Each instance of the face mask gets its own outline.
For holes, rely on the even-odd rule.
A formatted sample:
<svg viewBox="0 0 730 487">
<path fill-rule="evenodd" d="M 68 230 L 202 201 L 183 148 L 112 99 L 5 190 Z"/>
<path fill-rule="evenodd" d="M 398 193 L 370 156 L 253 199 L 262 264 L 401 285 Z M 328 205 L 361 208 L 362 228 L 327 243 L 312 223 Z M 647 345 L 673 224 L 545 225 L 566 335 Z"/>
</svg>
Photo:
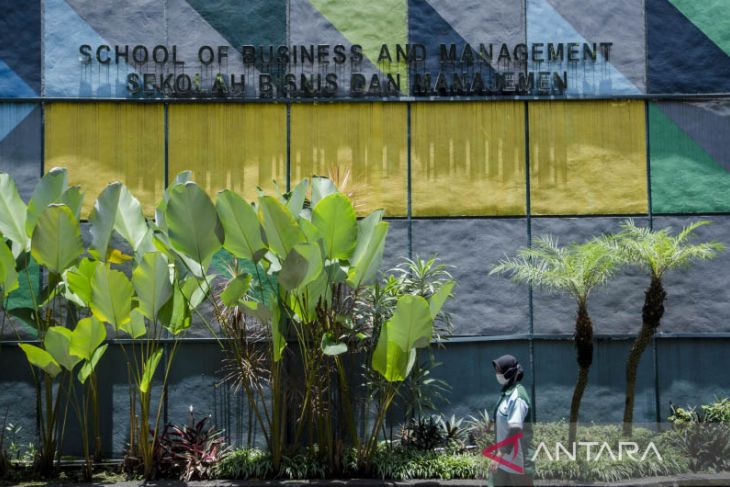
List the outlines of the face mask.
<svg viewBox="0 0 730 487">
<path fill-rule="evenodd" d="M 509 380 L 505 378 L 503 374 L 498 374 L 500 373 L 496 374 L 496 379 L 500 385 L 503 385 L 507 383 L 508 381 Z"/>
</svg>

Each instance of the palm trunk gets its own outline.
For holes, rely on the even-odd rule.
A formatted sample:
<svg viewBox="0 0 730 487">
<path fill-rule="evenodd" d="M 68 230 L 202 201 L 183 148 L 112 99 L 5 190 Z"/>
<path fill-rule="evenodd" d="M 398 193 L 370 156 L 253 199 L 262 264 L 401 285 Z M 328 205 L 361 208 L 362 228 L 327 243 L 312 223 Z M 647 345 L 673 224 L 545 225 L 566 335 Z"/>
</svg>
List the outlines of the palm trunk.
<svg viewBox="0 0 730 487">
<path fill-rule="evenodd" d="M 568 445 L 572 445 L 576 439 L 579 410 L 582 397 L 587 384 L 589 369 L 592 363 L 593 353 L 593 334 L 592 325 L 585 302 L 580 302 L 578 308 L 578 312 L 576 320 L 576 326 L 575 339 L 577 363 L 579 367 L 579 371 L 571 403 Z"/>
<path fill-rule="evenodd" d="M 642 311 L 642 327 L 631 349 L 626 366 L 626 389 L 625 406 L 623 420 L 623 435 L 628 437 L 632 436 L 633 415 L 635 396 L 635 389 L 638 367 L 642 355 L 655 333 L 660 323 L 664 310 L 664 302 L 666 295 L 660 279 L 653 275 L 650 285 L 645 292 L 645 299 Z"/>
</svg>

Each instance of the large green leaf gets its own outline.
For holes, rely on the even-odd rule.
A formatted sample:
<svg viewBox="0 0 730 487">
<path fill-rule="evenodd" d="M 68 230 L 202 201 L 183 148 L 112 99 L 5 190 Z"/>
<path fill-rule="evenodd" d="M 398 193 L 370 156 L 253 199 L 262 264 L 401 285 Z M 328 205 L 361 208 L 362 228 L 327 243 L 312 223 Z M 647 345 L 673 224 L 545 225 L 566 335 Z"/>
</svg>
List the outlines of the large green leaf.
<svg viewBox="0 0 730 487">
<path fill-rule="evenodd" d="M 398 299 L 395 312 L 391 318 L 387 323 L 390 338 L 406 353 L 412 348 L 419 348 L 427 346 L 430 342 L 433 332 L 433 320 L 428 302 L 423 297 L 414 295 L 404 295 Z"/>
<path fill-rule="evenodd" d="M 156 370 L 160 361 L 164 349 L 158 348 L 145 362 L 143 368 L 143 372 L 139 386 L 140 391 L 145 394 L 149 392 L 150 386 Z"/>
<path fill-rule="evenodd" d="M 96 318 L 112 325 L 115 329 L 119 329 L 121 325 L 130 320 L 131 304 L 133 292 L 133 287 L 129 280 L 122 272 L 110 269 L 102 263 L 98 263 L 91 284 L 92 292 L 90 306 L 92 312 Z"/>
<path fill-rule="evenodd" d="M 449 281 L 442 285 L 429 299 L 429 306 L 432 318 L 435 319 L 441 309 L 443 305 L 450 295 L 455 285 L 455 281 Z"/>
<path fill-rule="evenodd" d="M 205 268 L 214 254 L 221 248 L 220 227 L 218 216 L 215 207 L 206 193 L 196 183 L 188 182 L 169 189 L 169 199 L 165 212 L 165 218 L 171 245 L 179 252 L 200 264 Z"/>
<path fill-rule="evenodd" d="M 119 329 L 124 332 L 128 334 L 131 338 L 135 339 L 145 335 L 146 333 L 145 319 L 141 312 L 140 312 L 138 308 L 134 308 L 131 313 L 129 321 L 121 325 Z"/>
<path fill-rule="evenodd" d="M 358 232 L 356 213 L 349 199 L 341 193 L 332 193 L 320 200 L 314 208 L 312 215 L 312 222 L 322 235 L 326 257 L 330 259 L 349 259 L 356 247 Z"/>
<path fill-rule="evenodd" d="M 67 270 L 63 276 L 71 292 L 75 294 L 79 298 L 87 305 L 91 300 L 92 291 L 91 288 L 91 282 L 96 271 L 96 263 L 87 258 L 82 258 L 78 265 Z"/>
<path fill-rule="evenodd" d="M 116 215 L 121 184 L 117 182 L 107 185 L 99 195 L 89 215 L 90 232 L 92 237 L 91 246 L 96 252 L 97 257 L 101 260 L 106 260 L 107 251 L 112 234 Z"/>
<path fill-rule="evenodd" d="M 292 291 L 298 288 L 301 288 L 314 281 L 323 272 L 323 262 L 320 248 L 317 244 L 303 243 L 297 245 L 291 250 L 282 264 L 282 268 L 278 275 L 278 281 L 281 286 L 288 291 Z"/>
<path fill-rule="evenodd" d="M 372 220 L 365 220 L 360 222 L 360 228 L 357 246 L 351 260 L 351 266 L 348 271 L 348 276 L 347 283 L 352 289 L 356 289 L 362 285 L 366 285 L 372 283 L 376 277 L 381 265 L 388 228 L 388 223 L 381 221 L 376 223 Z"/>
<path fill-rule="evenodd" d="M 172 298 L 161 308 L 159 315 L 159 319 L 163 325 L 171 334 L 176 335 L 189 328 L 191 324 L 191 309 L 188 302 L 179 285 L 174 285 Z"/>
<path fill-rule="evenodd" d="M 142 205 L 137 198 L 133 196 L 126 186 L 122 185 L 119 196 L 118 206 L 114 223 L 114 228 L 130 245 L 135 252 L 138 252 L 148 232 L 148 227 L 145 219 L 143 213 Z"/>
<path fill-rule="evenodd" d="M 227 250 L 237 257 L 247 259 L 256 262 L 265 254 L 267 249 L 262 237 L 262 230 L 255 211 L 253 207 L 237 194 L 229 190 L 225 190 L 218 193 L 216 208 L 225 233 L 224 246 Z"/>
<path fill-rule="evenodd" d="M 25 229 L 27 212 L 26 207 L 19 195 L 14 181 L 8 173 L 0 173 L 0 231 L 5 237 L 9 239 L 20 249 L 26 251 L 30 249 L 30 239 Z"/>
<path fill-rule="evenodd" d="M 80 383 L 84 383 L 93 372 L 101 358 L 107 350 L 108 346 L 109 345 L 105 344 L 96 349 L 93 354 L 90 360 L 85 361 L 79 371 L 77 377 Z"/>
<path fill-rule="evenodd" d="M 19 345 L 26 355 L 28 362 L 32 365 L 41 368 L 45 372 L 53 378 L 61 372 L 61 368 L 59 365 L 49 353 L 41 348 L 31 344 L 21 343 Z"/>
<path fill-rule="evenodd" d="M 91 360 L 95 351 L 104 341 L 107 335 L 105 326 L 92 316 L 80 320 L 71 334 L 70 353 L 87 361 Z"/>
<path fill-rule="evenodd" d="M 155 320 L 160 310 L 172 296 L 172 284 L 170 280 L 170 269 L 166 257 L 161 252 L 151 252 L 143 255 L 142 259 L 133 271 L 132 278 L 132 283 L 138 299 L 140 312 L 150 320 Z"/>
<path fill-rule="evenodd" d="M 221 300 L 225 306 L 230 307 L 236 306 L 239 304 L 239 300 L 248 292 L 252 278 L 252 275 L 244 273 L 233 277 L 227 284 L 221 295 Z"/>
<path fill-rule="evenodd" d="M 382 327 L 377 344 L 373 352 L 371 364 L 373 369 L 381 374 L 384 378 L 390 382 L 402 381 L 406 379 L 412 368 L 416 356 L 416 352 L 415 348 L 405 351 L 392 339 L 391 326 L 387 324 Z"/>
<path fill-rule="evenodd" d="M 308 188 L 308 180 L 305 178 L 292 190 L 286 205 L 292 215 L 297 216 L 302 210 L 304 206 L 305 201 Z"/>
<path fill-rule="evenodd" d="M 11 250 L 7 246 L 0 238 L 0 285 L 2 288 L 3 295 L 6 296 L 14 290 L 19 288 L 18 273 L 16 270 L 16 262 Z"/>
<path fill-rule="evenodd" d="M 337 192 L 337 189 L 332 180 L 324 177 L 312 177 L 311 207 L 316 207 L 320 200 L 333 193 Z"/>
<path fill-rule="evenodd" d="M 282 259 L 286 257 L 294 246 L 305 241 L 305 236 L 291 212 L 280 202 L 276 198 L 269 196 L 264 196 L 259 199 L 259 218 L 262 225 L 270 248 L 276 255 Z"/>
<path fill-rule="evenodd" d="M 79 220 L 83 203 L 84 194 L 81 190 L 80 186 L 74 186 L 67 189 L 60 197 L 58 202 L 64 204 L 69 207 L 75 219 Z"/>
<path fill-rule="evenodd" d="M 66 170 L 62 168 L 53 168 L 43 176 L 38 184 L 34 189 L 27 207 L 26 232 L 28 236 L 32 235 L 35 226 L 38 220 L 45 210 L 51 204 L 61 202 L 62 196 L 68 187 L 67 174 Z"/>
<path fill-rule="evenodd" d="M 190 310 L 195 310 L 203 302 L 210 292 L 210 283 L 214 281 L 216 277 L 216 274 L 211 274 L 203 278 L 192 275 L 188 275 L 182 283 L 181 290 Z"/>
<path fill-rule="evenodd" d="M 347 350 L 347 344 L 343 342 L 336 341 L 334 336 L 331 332 L 327 332 L 322 335 L 321 343 L 320 345 L 322 350 L 325 355 L 336 356 L 346 352 Z"/>
<path fill-rule="evenodd" d="M 100 259 L 105 260 L 112 234 L 114 230 L 126 240 L 135 252 L 139 250 L 140 246 L 148 232 L 148 228 L 142 212 L 141 204 L 129 191 L 124 185 L 119 182 L 109 183 L 97 199 L 89 217 L 90 229 L 92 236 L 92 247 L 97 251 Z"/>
<path fill-rule="evenodd" d="M 53 204 L 45 209 L 41 214 L 33 230 L 32 237 L 31 254 L 41 265 L 45 265 L 50 271 L 59 274 L 71 266 L 74 262 L 84 251 L 83 243 L 81 238 L 79 222 L 74 217 L 70 209 L 64 205 Z"/>
<path fill-rule="evenodd" d="M 71 330 L 61 326 L 50 326 L 46 332 L 43 343 L 46 350 L 53 358 L 56 362 L 68 371 L 72 371 L 81 358 L 71 354 L 71 346 L 72 334 Z"/>
</svg>

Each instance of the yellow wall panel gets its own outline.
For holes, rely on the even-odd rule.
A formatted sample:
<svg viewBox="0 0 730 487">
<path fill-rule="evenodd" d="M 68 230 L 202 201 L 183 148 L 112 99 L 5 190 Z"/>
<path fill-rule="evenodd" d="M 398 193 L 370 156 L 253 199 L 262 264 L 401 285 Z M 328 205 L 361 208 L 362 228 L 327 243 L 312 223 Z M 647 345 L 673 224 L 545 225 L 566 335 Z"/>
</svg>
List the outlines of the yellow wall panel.
<svg viewBox="0 0 730 487">
<path fill-rule="evenodd" d="M 414 216 L 503 215 L 525 215 L 526 176 L 525 171 L 524 104 L 520 102 L 425 102 L 412 104 L 412 207 Z"/>
<path fill-rule="evenodd" d="M 530 137 L 530 170 L 531 210 L 533 214 L 595 214 L 646 213 L 648 209 L 644 102 L 640 101 L 551 101 L 529 103 Z"/>
<path fill-rule="evenodd" d="M 292 185 L 313 175 L 330 176 L 338 182 L 338 187 L 350 195 L 360 216 L 375 209 L 384 208 L 387 216 L 405 216 L 407 212 L 407 116 L 405 103 L 341 103 L 324 105 L 294 104 L 291 110 L 291 177 Z"/>
<path fill-rule="evenodd" d="M 250 201 L 257 199 L 257 186 L 269 191 L 273 189 L 275 179 L 283 192 L 286 188 L 286 109 L 284 105 L 272 104 L 244 104 L 202 103 L 198 104 L 177 104 L 169 106 L 168 125 L 169 180 L 174 180 L 176 174 L 185 170 L 191 170 L 195 181 L 203 187 L 213 198 L 220 189 L 233 189 Z"/>
<path fill-rule="evenodd" d="M 123 182 L 140 201 L 147 215 L 151 215 L 155 204 L 161 198 L 164 187 L 164 119 L 163 106 L 159 104 L 119 103 L 76 103 L 58 102 L 47 105 L 45 120 L 45 170 L 55 167 L 68 167 L 70 184 L 80 185 L 86 194 L 82 214 L 86 218 L 98 195 L 108 183 L 117 180 Z"/>
</svg>

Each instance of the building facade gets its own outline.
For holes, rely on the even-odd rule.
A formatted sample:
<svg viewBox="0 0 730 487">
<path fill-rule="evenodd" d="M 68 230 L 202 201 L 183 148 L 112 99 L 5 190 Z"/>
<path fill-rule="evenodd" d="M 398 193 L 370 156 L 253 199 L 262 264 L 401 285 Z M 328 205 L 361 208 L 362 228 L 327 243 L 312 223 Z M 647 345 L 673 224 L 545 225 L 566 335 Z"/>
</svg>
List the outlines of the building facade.
<svg viewBox="0 0 730 487">
<path fill-rule="evenodd" d="M 13 175 L 26 200 L 43 172 L 62 165 L 86 193 L 85 213 L 108 181 L 122 180 L 149 212 L 178 172 L 189 169 L 210 194 L 231 187 L 252 200 L 261 189 L 287 188 L 312 175 L 329 175 L 344 181 L 361 213 L 383 207 L 391 222 L 385 267 L 404 257 L 439 255 L 459 281 L 452 306 L 457 335 L 442 355 L 441 376 L 453 384 L 449 410 L 465 416 L 491 406 L 496 388 L 490 368 L 493 357 L 510 351 L 527 364 L 538 421 L 566 417 L 575 373 L 572 346 L 573 306 L 568 297 L 547 295 L 487 274 L 496 261 L 548 232 L 564 243 L 615 230 L 626 217 L 656 228 L 679 227 L 702 218 L 712 221 L 697 234 L 730 245 L 730 4 L 723 0 L 378 0 L 373 2 L 333 0 L 127 0 L 3 0 L 0 21 L 0 169 Z M 730 251 L 714 261 L 666 276 L 667 308 L 660 334 L 643 360 L 637 392 L 636 419 L 645 422 L 667 419 L 669 400 L 683 405 L 729 391 L 727 348 L 730 335 Z M 590 306 L 598 343 L 582 414 L 586 420 L 621 420 L 623 401 L 623 367 L 631 338 L 639 329 L 646 275 L 628 270 L 593 295 Z M 177 360 L 168 403 L 169 419 L 181 422 L 190 402 L 240 436 L 246 408 L 217 384 L 217 349 L 200 326 L 191 332 L 183 352 L 206 360 Z M 3 328 L 0 410 L 22 398 L 35 402 L 35 391 L 15 341 L 33 338 L 33 328 Z M 126 375 L 120 371 L 105 370 L 110 385 L 101 398 L 113 416 L 106 426 L 109 451 L 121 452 L 125 433 Z M 32 433 L 35 421 L 31 410 L 15 420 Z"/>
</svg>

